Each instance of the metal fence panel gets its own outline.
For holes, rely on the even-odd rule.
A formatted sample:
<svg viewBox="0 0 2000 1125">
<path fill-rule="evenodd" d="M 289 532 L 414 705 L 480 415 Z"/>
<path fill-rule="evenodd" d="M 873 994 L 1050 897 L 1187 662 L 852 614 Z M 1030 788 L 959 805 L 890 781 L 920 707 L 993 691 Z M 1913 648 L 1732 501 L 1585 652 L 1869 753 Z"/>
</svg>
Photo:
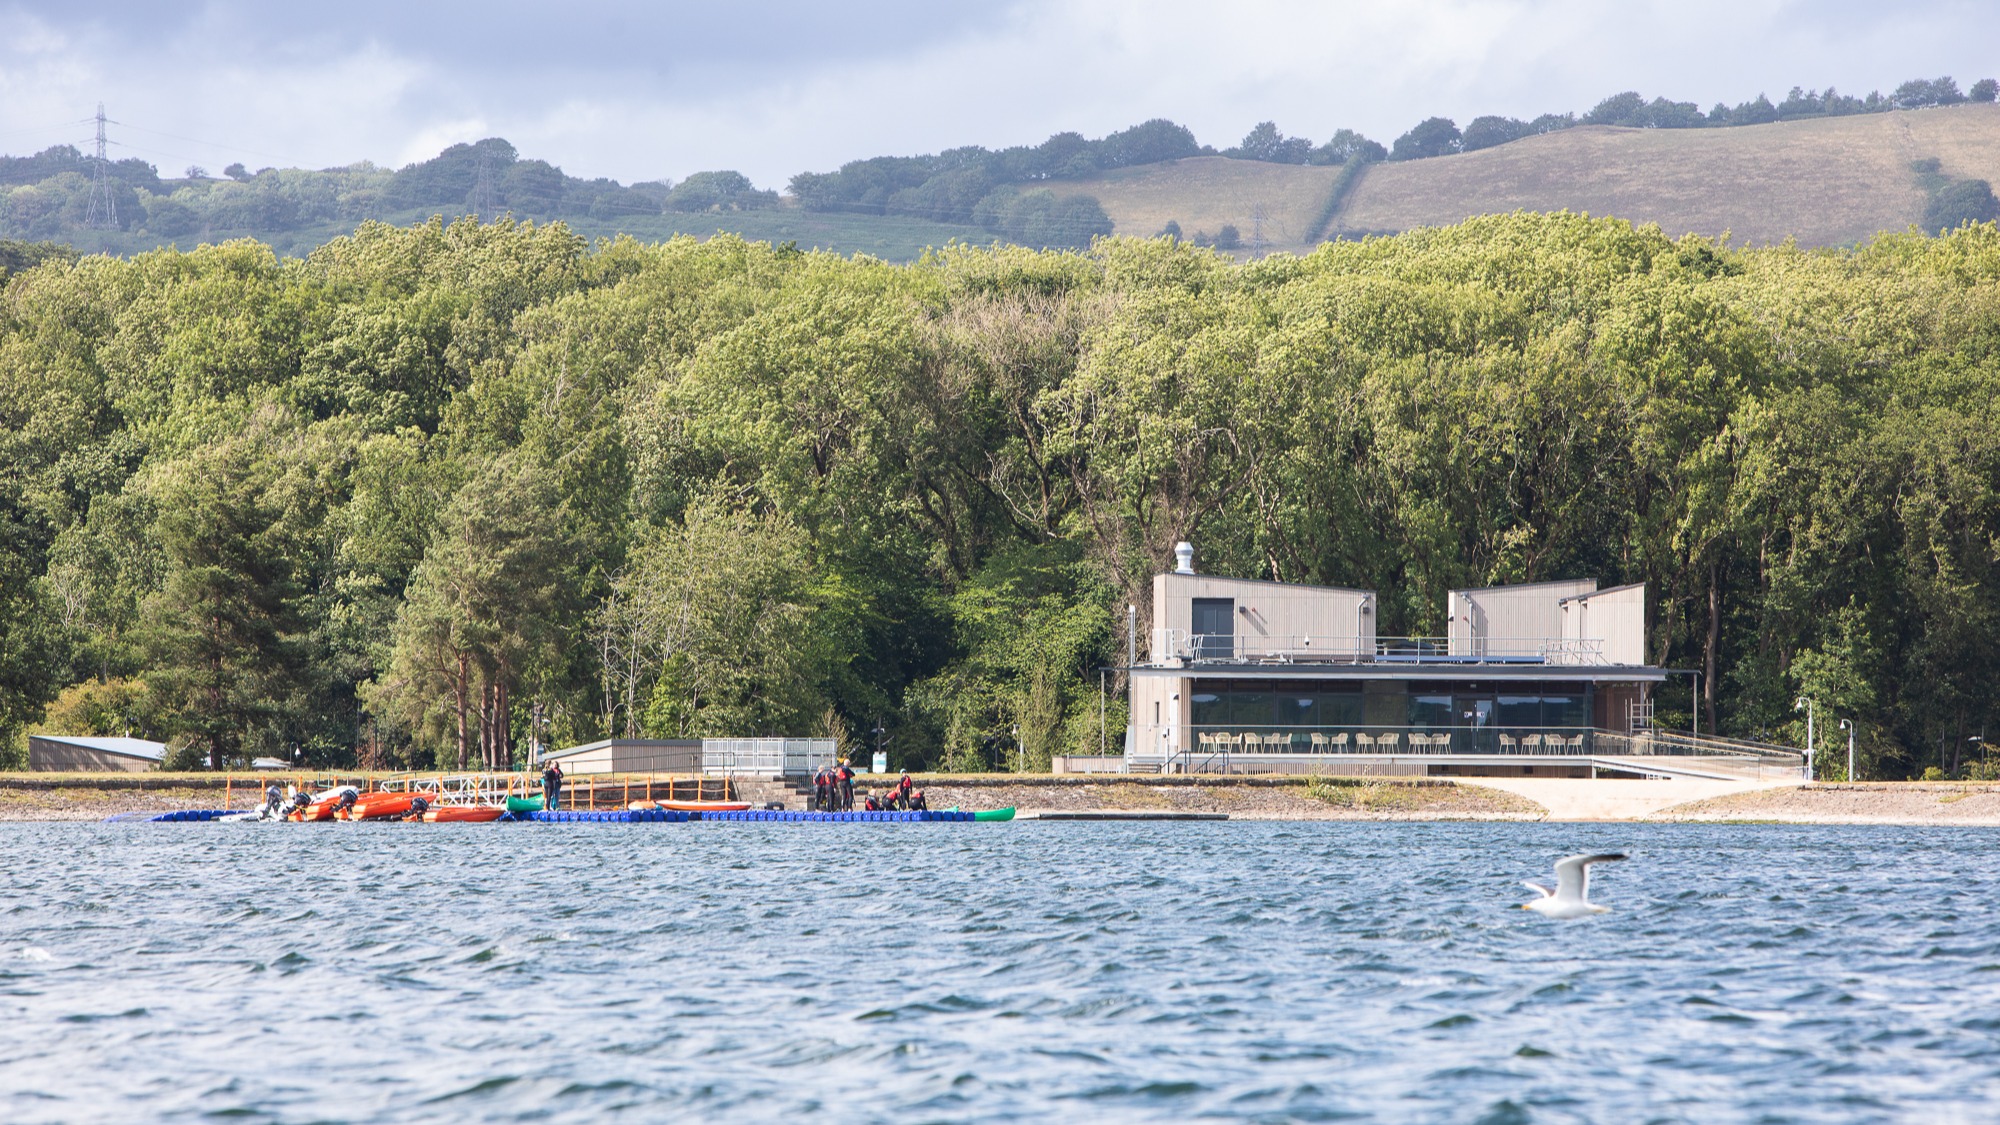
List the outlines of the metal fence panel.
<svg viewBox="0 0 2000 1125">
<path fill-rule="evenodd" d="M 744 738 L 740 739 L 704 739 L 702 745 L 702 770 L 707 775 L 738 775 L 776 777 L 809 776 L 832 761 L 837 747 L 833 739 Z"/>
</svg>

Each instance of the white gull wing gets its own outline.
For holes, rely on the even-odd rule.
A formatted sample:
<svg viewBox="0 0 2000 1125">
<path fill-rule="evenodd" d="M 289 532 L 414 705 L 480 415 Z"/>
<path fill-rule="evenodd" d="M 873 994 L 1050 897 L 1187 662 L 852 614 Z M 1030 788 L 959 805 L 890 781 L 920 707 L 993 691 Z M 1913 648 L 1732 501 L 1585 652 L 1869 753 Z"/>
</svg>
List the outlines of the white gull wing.
<svg viewBox="0 0 2000 1125">
<path fill-rule="evenodd" d="M 1623 860 L 1628 857 L 1622 853 L 1603 853 L 1574 855 L 1558 860 L 1555 865 L 1557 888 L 1554 897 L 1565 902 L 1584 903 L 1588 902 L 1588 867 L 1594 863 Z"/>
<path fill-rule="evenodd" d="M 1537 892 L 1544 898 L 1553 898 L 1555 892 L 1548 888 L 1537 883 L 1524 881 L 1521 885 L 1529 889 Z"/>
</svg>

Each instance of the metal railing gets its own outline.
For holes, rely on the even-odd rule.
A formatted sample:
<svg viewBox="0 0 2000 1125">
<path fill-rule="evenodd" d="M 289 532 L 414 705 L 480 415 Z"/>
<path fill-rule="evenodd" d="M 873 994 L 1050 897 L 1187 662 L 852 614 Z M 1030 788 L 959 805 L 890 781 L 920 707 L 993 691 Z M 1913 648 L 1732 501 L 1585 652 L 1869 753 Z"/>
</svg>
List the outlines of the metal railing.
<svg viewBox="0 0 2000 1125">
<path fill-rule="evenodd" d="M 1218 767 L 1227 772 L 1232 761 L 1253 757 L 1317 755 L 1436 756 L 1488 757 L 1503 756 L 1582 758 L 1603 757 L 1665 757 L 1709 760 L 1756 772 L 1787 775 L 1803 771 L 1804 752 L 1795 748 L 1663 731 L 1624 733 L 1589 727 L 1539 726 L 1286 726 L 1238 724 L 1186 727 L 1190 744 L 1173 749 L 1160 760 L 1165 771 L 1204 772 Z"/>
<path fill-rule="evenodd" d="M 1602 731 L 1599 736 L 1600 753 L 1633 756 L 1673 756 L 1741 759 L 1771 766 L 1796 769 L 1805 766 L 1807 754 L 1803 749 L 1779 746 L 1765 743 L 1664 730 L 1652 730 L 1626 734 Z"/>
<path fill-rule="evenodd" d="M 1151 654 L 1153 663 L 1350 664 L 1391 663 L 1607 665 L 1602 638 L 1474 638 L 1456 641 L 1447 637 L 1275 636 L 1252 634 L 1200 634 L 1178 629 L 1154 629 Z"/>
<path fill-rule="evenodd" d="M 1588 727 L 1536 726 L 1532 727 L 1385 725 L 1289 726 L 1231 724 L 1187 727 L 1189 743 L 1169 757 L 1216 755 L 1375 754 L 1448 754 L 1507 755 L 1522 754 L 1582 756 L 1594 753 L 1594 740 L 1603 733 Z"/>
<path fill-rule="evenodd" d="M 741 775 L 765 777 L 808 777 L 833 761 L 838 747 L 833 739 L 774 738 L 703 739 L 702 770 L 707 775 Z"/>
</svg>

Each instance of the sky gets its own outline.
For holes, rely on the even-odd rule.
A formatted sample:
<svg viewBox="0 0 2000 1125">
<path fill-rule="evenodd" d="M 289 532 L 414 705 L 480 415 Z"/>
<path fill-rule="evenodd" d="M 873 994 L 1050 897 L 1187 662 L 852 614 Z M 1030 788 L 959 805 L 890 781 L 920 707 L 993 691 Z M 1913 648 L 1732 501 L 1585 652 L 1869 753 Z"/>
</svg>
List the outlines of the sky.
<svg viewBox="0 0 2000 1125">
<path fill-rule="evenodd" d="M 393 167 L 432 156 L 447 145 L 496 135 L 576 176 L 634 182 L 735 168 L 766 188 L 858 158 L 1037 143 L 1059 130 L 1095 137 L 1158 116 L 1189 126 L 1201 142 L 1228 148 L 1262 120 L 1319 142 L 1347 127 L 1387 143 L 1424 118 L 1580 112 L 1623 89 L 1711 107 L 1804 87 L 1862 94 L 1913 78 L 2000 76 L 2000 4 L 1967 0 L 1198 0 L 861 0 L 767 0 L 460 4 L 348 0 L 333 4 L 149 0 L 0 0 L 0 152 L 20 155 L 63 142 L 90 148 L 96 105 L 104 103 L 113 158 L 142 157 L 171 177 L 189 166 L 330 167 L 366 160 Z"/>
</svg>

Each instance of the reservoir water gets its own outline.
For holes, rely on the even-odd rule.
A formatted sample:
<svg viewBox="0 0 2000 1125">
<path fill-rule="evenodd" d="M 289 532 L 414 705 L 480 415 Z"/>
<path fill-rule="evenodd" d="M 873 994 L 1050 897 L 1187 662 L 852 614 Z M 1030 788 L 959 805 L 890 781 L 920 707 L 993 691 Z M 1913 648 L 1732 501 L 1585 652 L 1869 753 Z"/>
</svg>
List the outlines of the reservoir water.
<svg viewBox="0 0 2000 1125">
<path fill-rule="evenodd" d="M 835 1120 L 1179 1120 L 1468 1122 L 1979 1121 L 2000 1117 L 2000 833 L 1988 829 L 1655 825 L 1285 823 L 983 825 L 0 825 L 0 1121 L 762 1121 L 818 1113 Z M 1515 908 L 1562 853 L 1630 850 L 1631 861 L 1597 868 L 1592 895 L 1614 913 L 1556 923 Z"/>
</svg>

